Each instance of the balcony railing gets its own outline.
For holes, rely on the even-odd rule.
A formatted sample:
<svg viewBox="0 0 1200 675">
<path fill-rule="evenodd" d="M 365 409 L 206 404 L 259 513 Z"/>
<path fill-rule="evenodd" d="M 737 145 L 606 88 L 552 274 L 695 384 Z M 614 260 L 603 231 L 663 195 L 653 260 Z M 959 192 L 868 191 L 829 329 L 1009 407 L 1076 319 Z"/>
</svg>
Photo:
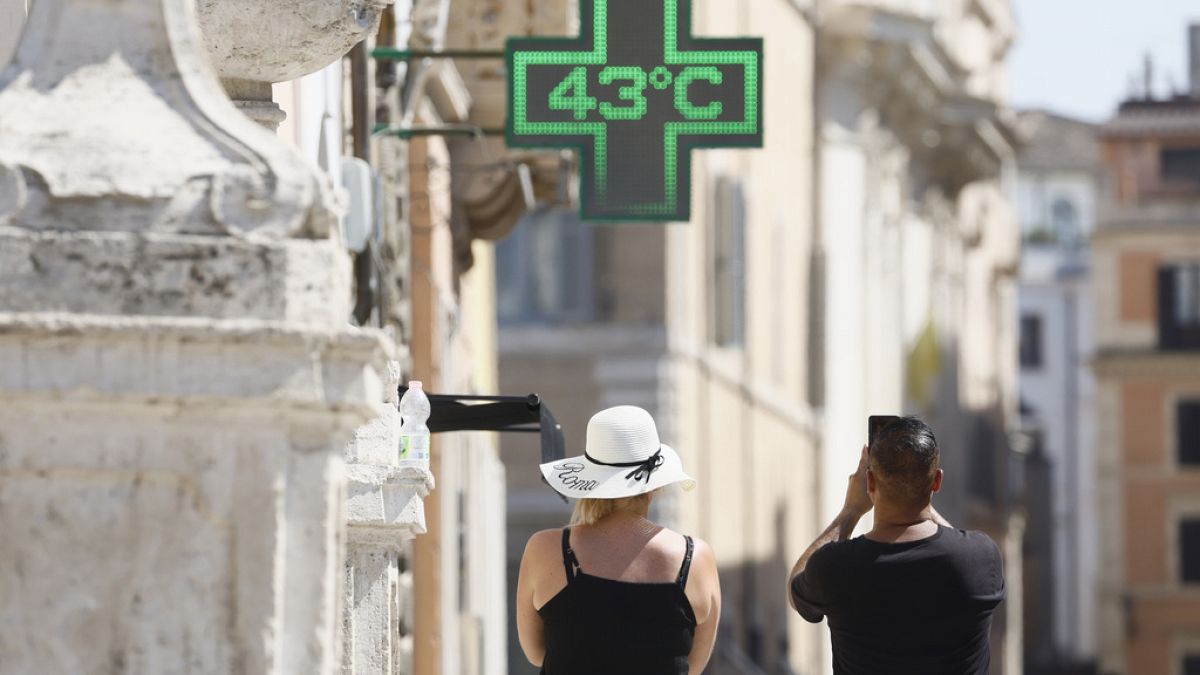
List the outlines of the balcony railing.
<svg viewBox="0 0 1200 675">
<path fill-rule="evenodd" d="M 1183 198 L 1181 193 L 1169 188 L 1159 193 L 1165 196 L 1151 200 L 1147 198 L 1135 203 L 1119 203 L 1109 202 L 1101 204 L 1098 215 L 1098 230 L 1117 230 L 1194 227 L 1200 230 L 1200 191 L 1195 192 L 1190 198 Z M 1172 198 L 1167 198 L 1165 194 L 1173 194 Z M 1148 196 L 1154 193 L 1142 193 Z"/>
</svg>

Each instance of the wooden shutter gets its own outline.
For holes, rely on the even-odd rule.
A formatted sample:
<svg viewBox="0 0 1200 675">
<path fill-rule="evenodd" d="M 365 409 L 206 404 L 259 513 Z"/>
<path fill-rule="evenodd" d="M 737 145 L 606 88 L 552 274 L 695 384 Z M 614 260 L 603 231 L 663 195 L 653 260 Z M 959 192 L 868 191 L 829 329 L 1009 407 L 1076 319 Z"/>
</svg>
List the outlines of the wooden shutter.
<svg viewBox="0 0 1200 675">
<path fill-rule="evenodd" d="M 1185 519 L 1180 522 L 1179 540 L 1180 560 L 1180 577 L 1182 582 L 1194 584 L 1200 583 L 1200 519 Z"/>
<path fill-rule="evenodd" d="M 1200 466 L 1200 401 L 1181 401 L 1177 407 L 1177 432 L 1178 460 L 1181 465 Z"/>
</svg>

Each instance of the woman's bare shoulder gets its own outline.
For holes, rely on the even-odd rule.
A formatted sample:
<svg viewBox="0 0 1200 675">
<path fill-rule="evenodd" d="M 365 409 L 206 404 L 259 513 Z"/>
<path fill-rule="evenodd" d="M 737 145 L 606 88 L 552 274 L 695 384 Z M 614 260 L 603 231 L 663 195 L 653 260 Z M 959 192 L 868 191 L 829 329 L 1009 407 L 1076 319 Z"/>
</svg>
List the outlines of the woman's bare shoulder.
<svg viewBox="0 0 1200 675">
<path fill-rule="evenodd" d="M 697 536 L 679 532 L 669 528 L 663 527 L 660 534 L 664 534 L 668 538 L 683 541 L 687 538 L 692 539 L 694 552 L 704 549 L 711 552 L 711 548 L 706 541 Z"/>
<path fill-rule="evenodd" d="M 543 530 L 534 533 L 527 542 L 522 560 L 522 565 L 537 577 L 554 567 L 560 566 L 561 555 L 561 542 L 562 530 Z"/>
<path fill-rule="evenodd" d="M 693 544 L 692 561 L 691 567 L 693 575 L 697 573 L 704 574 L 713 573 L 715 576 L 716 566 L 715 554 L 712 548 L 704 539 L 694 536 L 690 536 Z M 682 539 L 683 535 L 676 535 Z"/>
<path fill-rule="evenodd" d="M 546 529 L 534 533 L 529 539 L 526 545 L 526 555 L 540 555 L 549 551 L 556 552 L 561 548 L 562 529 Z"/>
<path fill-rule="evenodd" d="M 693 536 L 692 539 L 693 541 L 694 557 L 704 556 L 708 558 L 714 558 L 714 553 L 712 548 L 705 539 Z"/>
<path fill-rule="evenodd" d="M 693 535 L 689 535 L 664 527 L 655 538 L 659 545 L 665 550 L 682 554 L 686 547 L 686 539 L 691 538 L 693 546 L 693 566 L 698 558 L 713 559 L 712 549 L 705 540 Z"/>
</svg>

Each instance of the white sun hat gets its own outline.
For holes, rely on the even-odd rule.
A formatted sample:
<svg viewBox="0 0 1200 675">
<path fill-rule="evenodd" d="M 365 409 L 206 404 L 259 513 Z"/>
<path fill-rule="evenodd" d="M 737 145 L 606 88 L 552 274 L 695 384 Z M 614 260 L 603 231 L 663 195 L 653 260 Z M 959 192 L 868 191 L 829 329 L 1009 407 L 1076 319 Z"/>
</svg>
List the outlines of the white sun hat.
<svg viewBox="0 0 1200 675">
<path fill-rule="evenodd" d="M 592 417 L 587 428 L 586 449 L 583 455 L 540 465 L 541 472 L 550 486 L 562 495 L 572 498 L 612 499 L 640 495 L 673 483 L 681 483 L 682 488 L 691 490 L 697 482 L 684 471 L 678 454 L 670 447 L 661 443 L 652 416 L 642 408 L 631 406 L 618 406 L 601 411 Z"/>
</svg>

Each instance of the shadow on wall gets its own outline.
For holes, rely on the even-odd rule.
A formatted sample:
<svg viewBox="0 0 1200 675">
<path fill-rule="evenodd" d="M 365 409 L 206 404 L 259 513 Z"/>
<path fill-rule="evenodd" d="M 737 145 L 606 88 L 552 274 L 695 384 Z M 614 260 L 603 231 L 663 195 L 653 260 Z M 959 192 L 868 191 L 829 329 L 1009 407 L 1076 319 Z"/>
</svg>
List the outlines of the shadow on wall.
<svg viewBox="0 0 1200 675">
<path fill-rule="evenodd" d="M 767 559 L 720 567 L 723 601 L 722 621 L 713 657 L 704 672 L 708 675 L 792 675 L 796 672 L 788 661 L 789 646 L 787 628 L 791 612 L 785 593 L 787 576 L 794 562 L 786 558 L 784 542 L 788 541 L 789 525 L 783 505 L 776 505 L 772 521 L 773 551 Z"/>
</svg>

